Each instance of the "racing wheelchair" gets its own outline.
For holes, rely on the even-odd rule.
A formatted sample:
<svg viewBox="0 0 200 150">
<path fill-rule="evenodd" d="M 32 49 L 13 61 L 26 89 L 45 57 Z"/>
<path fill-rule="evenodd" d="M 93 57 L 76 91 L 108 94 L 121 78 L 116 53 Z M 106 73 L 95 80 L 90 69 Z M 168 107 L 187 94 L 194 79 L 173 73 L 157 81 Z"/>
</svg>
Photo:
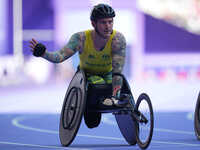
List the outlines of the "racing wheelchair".
<svg viewBox="0 0 200 150">
<path fill-rule="evenodd" d="M 194 126 L 195 134 L 198 140 L 200 140 L 200 91 L 199 93 L 196 104 L 194 116 Z"/>
<path fill-rule="evenodd" d="M 151 141 L 153 133 L 154 123 L 154 117 L 152 104 L 150 99 L 148 95 L 144 93 L 140 94 L 138 98 L 136 104 L 135 102 L 129 85 L 125 77 L 121 74 L 112 74 L 122 76 L 123 80 L 123 85 L 121 91 L 121 95 L 120 100 L 127 100 L 128 104 L 124 107 L 110 106 L 101 105 L 100 101 L 112 95 L 112 84 L 89 84 L 87 81 L 86 76 L 83 70 L 77 68 L 77 70 L 71 81 L 69 85 L 64 99 L 60 117 L 59 131 L 59 135 L 60 141 L 63 146 L 69 146 L 73 141 L 77 133 L 83 117 L 88 128 L 93 128 L 98 127 L 101 121 L 101 117 L 102 113 L 111 113 L 114 115 L 119 128 L 123 136 L 129 145 L 134 145 L 138 144 L 141 149 L 146 149 L 149 145 Z"/>
</svg>

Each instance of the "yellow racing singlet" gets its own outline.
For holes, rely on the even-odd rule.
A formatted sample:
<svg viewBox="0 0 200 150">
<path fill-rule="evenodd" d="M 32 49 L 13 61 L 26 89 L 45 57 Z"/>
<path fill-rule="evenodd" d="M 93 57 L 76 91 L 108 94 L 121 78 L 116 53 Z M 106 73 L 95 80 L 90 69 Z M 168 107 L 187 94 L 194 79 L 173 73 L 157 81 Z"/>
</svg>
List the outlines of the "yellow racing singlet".
<svg viewBox="0 0 200 150">
<path fill-rule="evenodd" d="M 106 44 L 103 50 L 99 51 L 96 50 L 94 46 L 92 38 L 92 33 L 91 35 L 92 30 L 88 30 L 84 32 L 86 37 L 83 51 L 80 55 L 79 53 L 80 63 L 80 68 L 90 74 L 96 74 L 96 75 L 100 74 L 104 74 L 109 72 L 112 71 L 112 63 L 111 50 L 111 46 L 112 40 L 116 33 L 116 31 L 114 30 Z"/>
</svg>

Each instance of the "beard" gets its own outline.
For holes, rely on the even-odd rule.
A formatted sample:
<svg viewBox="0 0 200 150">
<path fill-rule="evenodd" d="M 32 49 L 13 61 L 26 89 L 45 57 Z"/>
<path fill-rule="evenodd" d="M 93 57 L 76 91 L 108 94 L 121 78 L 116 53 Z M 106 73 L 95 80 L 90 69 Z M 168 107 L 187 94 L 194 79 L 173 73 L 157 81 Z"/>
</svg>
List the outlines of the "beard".
<svg viewBox="0 0 200 150">
<path fill-rule="evenodd" d="M 98 29 L 96 27 L 95 29 L 96 33 L 101 37 L 104 39 L 107 39 L 109 37 L 110 37 L 110 36 L 113 32 L 113 29 L 111 32 L 108 37 L 107 35 L 106 37 L 104 34 L 100 33 Z M 108 32 L 109 32 L 109 31 L 108 30 Z"/>
</svg>

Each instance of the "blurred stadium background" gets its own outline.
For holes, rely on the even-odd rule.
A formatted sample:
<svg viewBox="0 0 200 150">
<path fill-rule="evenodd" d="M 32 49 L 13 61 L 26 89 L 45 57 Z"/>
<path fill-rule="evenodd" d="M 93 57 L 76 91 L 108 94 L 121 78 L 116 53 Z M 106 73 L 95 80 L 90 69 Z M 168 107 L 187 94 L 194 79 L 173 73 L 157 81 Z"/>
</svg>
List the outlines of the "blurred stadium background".
<svg viewBox="0 0 200 150">
<path fill-rule="evenodd" d="M 116 10 L 116 17 L 114 21 L 114 28 L 120 31 L 126 36 L 127 42 L 127 60 L 125 66 L 124 73 L 127 77 L 136 96 L 143 91 L 149 93 L 154 105 L 155 110 L 180 110 L 193 111 L 199 89 L 200 76 L 200 0 L 99 0 L 78 0 L 74 1 L 58 0 L 0 0 L 0 16 L 1 20 L 0 25 L 0 97 L 6 93 L 10 93 L 14 89 L 30 86 L 43 86 L 51 84 L 55 86 L 61 85 L 71 79 L 79 63 L 77 54 L 67 61 L 60 64 L 53 64 L 40 58 L 33 57 L 28 46 L 28 42 L 32 37 L 47 45 L 48 51 L 54 51 L 60 49 L 67 41 L 72 34 L 76 32 L 92 28 L 89 18 L 91 9 L 94 5 L 101 2 L 111 4 Z M 0 101 L 6 101 L 5 97 Z M 3 108 L 0 104 L 0 109 Z"/>
</svg>

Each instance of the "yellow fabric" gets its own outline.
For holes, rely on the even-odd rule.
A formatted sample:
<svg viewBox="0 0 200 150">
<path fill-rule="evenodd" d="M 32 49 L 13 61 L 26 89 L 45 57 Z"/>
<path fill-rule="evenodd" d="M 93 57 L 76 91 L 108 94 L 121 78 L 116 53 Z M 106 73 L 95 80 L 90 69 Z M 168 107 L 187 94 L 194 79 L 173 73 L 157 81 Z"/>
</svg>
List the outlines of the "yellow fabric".
<svg viewBox="0 0 200 150">
<path fill-rule="evenodd" d="M 101 77 L 96 75 L 92 76 L 89 76 L 87 79 L 89 83 L 94 84 L 105 84 L 105 80 Z"/>
<path fill-rule="evenodd" d="M 103 75 L 99 76 L 101 75 L 86 75 L 87 77 L 88 82 L 92 84 L 106 84 L 104 83 L 109 84 L 113 83 L 112 82 L 112 72 L 108 72 L 110 73 L 107 73 Z"/>
<path fill-rule="evenodd" d="M 83 52 L 80 55 L 79 53 L 80 63 L 80 68 L 87 72 L 85 73 L 96 74 L 104 74 L 110 72 L 112 69 L 112 65 L 111 50 L 111 46 L 112 40 L 116 33 L 116 31 L 114 30 L 105 46 L 103 50 L 99 51 L 96 50 L 92 39 L 92 33 L 91 35 L 92 30 L 89 30 L 85 31 L 86 40 L 85 40 Z"/>
</svg>

